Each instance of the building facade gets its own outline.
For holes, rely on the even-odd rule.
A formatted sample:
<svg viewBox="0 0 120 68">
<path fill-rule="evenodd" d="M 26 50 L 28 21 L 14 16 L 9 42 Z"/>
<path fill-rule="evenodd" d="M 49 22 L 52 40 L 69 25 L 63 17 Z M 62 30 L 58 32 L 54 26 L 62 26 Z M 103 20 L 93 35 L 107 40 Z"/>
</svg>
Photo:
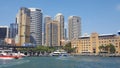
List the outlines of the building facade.
<svg viewBox="0 0 120 68">
<path fill-rule="evenodd" d="M 20 9 L 16 18 L 18 19 L 16 20 L 18 24 L 18 41 L 17 45 L 20 46 L 21 46 L 26 43 L 30 43 L 30 17 L 31 19 L 30 14 L 30 10 L 27 8 L 24 7 L 20 8 Z"/>
<path fill-rule="evenodd" d="M 42 45 L 42 13 L 40 9 L 36 8 L 29 8 L 30 12 L 30 17 L 31 17 L 30 21 L 31 19 L 30 26 L 30 32 L 31 38 L 30 39 L 31 43 L 38 45 Z"/>
<path fill-rule="evenodd" d="M 12 23 L 10 24 L 9 33 L 9 38 L 11 38 L 15 39 L 15 38 L 18 33 L 18 24 L 16 23 Z"/>
<path fill-rule="evenodd" d="M 3 39 L 8 38 L 9 32 L 9 27 L 7 26 L 0 26 L 0 39 Z"/>
<path fill-rule="evenodd" d="M 58 37 L 60 33 L 60 31 L 58 30 L 60 30 L 59 26 L 58 21 L 52 20 L 54 21 L 51 21 L 47 23 L 46 24 L 46 45 L 49 46 L 60 46 L 59 37 Z"/>
<path fill-rule="evenodd" d="M 81 18 L 77 16 L 70 16 L 68 19 L 68 34 L 69 40 L 75 39 L 79 39 L 78 38 L 81 34 Z"/>
<path fill-rule="evenodd" d="M 62 42 L 62 40 L 65 40 L 64 35 L 64 15 L 63 17 L 62 13 L 58 13 L 55 17 L 55 20 L 58 21 L 59 26 L 60 30 L 59 29 L 60 33 L 58 37 L 59 37 L 59 39 L 58 42 L 59 40 L 61 47 L 63 45 Z"/>
<path fill-rule="evenodd" d="M 8 26 L 0 26 L 0 44 L 4 44 L 4 41 L 6 37 L 7 39 L 9 34 L 9 30 Z"/>
<path fill-rule="evenodd" d="M 120 54 L 120 35 L 112 34 L 105 34 L 99 35 L 96 33 L 92 33 L 92 34 L 88 36 L 84 36 L 78 37 L 80 38 L 76 40 L 72 40 L 71 43 L 72 47 L 75 47 L 76 48 L 76 52 L 77 54 L 88 53 L 98 54 L 100 51 L 99 46 L 103 46 L 101 45 L 105 46 L 111 44 L 113 44 L 115 46 L 116 52 L 114 52 Z"/>
<path fill-rule="evenodd" d="M 52 20 L 50 16 L 45 16 L 44 19 L 44 39 L 42 44 L 45 45 L 46 45 L 46 24 L 51 21 L 52 21 Z"/>
</svg>

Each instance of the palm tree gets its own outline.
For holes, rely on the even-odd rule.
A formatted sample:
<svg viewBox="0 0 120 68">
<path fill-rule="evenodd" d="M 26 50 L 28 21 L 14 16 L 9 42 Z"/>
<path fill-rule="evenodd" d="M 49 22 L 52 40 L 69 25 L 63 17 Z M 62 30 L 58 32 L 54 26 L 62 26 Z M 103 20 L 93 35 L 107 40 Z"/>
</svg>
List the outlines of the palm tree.
<svg viewBox="0 0 120 68">
<path fill-rule="evenodd" d="M 116 50 L 114 45 L 112 44 L 107 44 L 109 45 L 105 46 L 105 51 L 107 51 L 109 53 L 115 53 Z"/>
<path fill-rule="evenodd" d="M 108 53 L 110 53 L 109 50 L 110 49 L 109 45 L 106 45 L 105 47 L 105 51 Z"/>
<path fill-rule="evenodd" d="M 103 45 L 99 46 L 100 53 L 101 52 L 105 51 L 105 47 L 106 46 Z"/>
<path fill-rule="evenodd" d="M 115 53 L 116 50 L 114 45 L 113 44 L 109 44 L 110 51 L 109 49 L 110 53 Z"/>
</svg>

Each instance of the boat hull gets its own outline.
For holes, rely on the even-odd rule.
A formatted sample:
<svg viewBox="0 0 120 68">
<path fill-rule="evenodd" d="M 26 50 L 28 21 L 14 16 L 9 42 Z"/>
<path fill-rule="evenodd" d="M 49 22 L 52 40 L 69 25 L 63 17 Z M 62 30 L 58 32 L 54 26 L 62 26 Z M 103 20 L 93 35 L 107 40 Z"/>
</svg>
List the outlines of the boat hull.
<svg viewBox="0 0 120 68">
<path fill-rule="evenodd" d="M 5 60 L 9 59 L 7 60 L 14 59 L 18 59 L 22 57 L 18 56 L 0 56 L 0 59 L 7 59 Z"/>
</svg>

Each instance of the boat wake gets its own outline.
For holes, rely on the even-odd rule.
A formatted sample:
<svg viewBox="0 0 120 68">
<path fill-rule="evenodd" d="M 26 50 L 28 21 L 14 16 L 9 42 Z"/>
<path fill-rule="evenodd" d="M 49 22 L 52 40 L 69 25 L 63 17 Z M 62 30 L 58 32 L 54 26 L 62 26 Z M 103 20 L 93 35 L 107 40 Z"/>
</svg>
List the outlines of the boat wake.
<svg viewBox="0 0 120 68">
<path fill-rule="evenodd" d="M 18 59 L 20 60 L 0 60 L 0 68 L 7 67 L 8 67 L 21 64 L 31 62 L 28 60 L 23 59 L 25 60 L 21 59 Z"/>
<path fill-rule="evenodd" d="M 71 60 L 69 59 L 73 58 L 73 56 L 60 56 L 55 59 L 64 60 Z"/>
</svg>

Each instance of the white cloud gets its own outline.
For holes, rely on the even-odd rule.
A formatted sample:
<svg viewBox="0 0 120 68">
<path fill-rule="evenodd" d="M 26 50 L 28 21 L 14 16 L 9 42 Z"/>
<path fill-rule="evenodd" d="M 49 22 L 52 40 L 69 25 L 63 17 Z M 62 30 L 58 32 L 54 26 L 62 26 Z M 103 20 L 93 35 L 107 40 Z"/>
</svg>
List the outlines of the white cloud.
<svg viewBox="0 0 120 68">
<path fill-rule="evenodd" d="M 117 10 L 120 11 L 120 5 L 119 3 L 116 7 Z"/>
</svg>

